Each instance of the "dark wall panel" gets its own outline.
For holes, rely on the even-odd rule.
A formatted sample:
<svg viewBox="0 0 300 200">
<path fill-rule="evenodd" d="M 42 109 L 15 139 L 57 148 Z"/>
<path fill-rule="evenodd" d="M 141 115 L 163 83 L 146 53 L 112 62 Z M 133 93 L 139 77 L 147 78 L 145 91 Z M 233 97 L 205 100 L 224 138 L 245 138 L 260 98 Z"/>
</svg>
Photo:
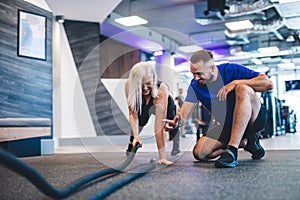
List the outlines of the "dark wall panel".
<svg viewBox="0 0 300 200">
<path fill-rule="evenodd" d="M 0 84 L 0 118 L 48 118 L 52 121 L 52 13 L 49 12 L 21 0 L 1 0 L 0 3 Z M 46 34 L 47 38 L 46 43 L 46 60 L 39 60 L 23 57 L 18 57 L 17 51 L 18 33 L 18 10 L 21 10 L 45 16 L 47 20 Z M 0 143 L 0 148 L 3 148 L 17 156 L 35 156 L 40 155 L 40 137 L 14 141 L 4 142 Z M 52 136 L 48 136 L 44 138 L 52 138 Z"/>
<path fill-rule="evenodd" d="M 78 71 L 81 83 L 83 87 L 86 99 L 87 100 L 92 119 L 96 129 L 97 135 L 112 135 L 129 134 L 130 130 L 128 121 L 120 109 L 112 98 L 107 90 L 101 82 L 102 73 L 110 66 L 116 56 L 114 52 L 118 50 L 108 43 L 102 45 L 99 32 L 100 28 L 99 23 L 71 21 L 66 21 L 64 25 L 70 45 Z M 119 70 L 124 66 L 124 57 L 118 58 L 118 55 L 117 58 L 123 60 L 121 65 L 118 64 L 114 72 L 109 73 L 116 74 L 113 78 L 120 78 L 123 73 Z M 119 43 L 119 47 L 124 46 Z M 130 51 L 134 50 L 132 47 Z M 128 72 L 128 69 L 124 70 Z"/>
<path fill-rule="evenodd" d="M 100 35 L 99 23 L 89 22 L 74 21 L 70 20 L 66 20 L 64 23 L 65 30 L 67 35 L 72 52 L 76 65 L 77 69 L 79 69 L 83 62 L 91 51 L 96 48 L 99 43 L 99 33 Z M 95 58 L 99 60 L 99 57 Z"/>
<path fill-rule="evenodd" d="M 52 119 L 52 14 L 49 12 L 32 5 L 21 0 L 1 0 L 0 3 L 0 65 L 0 117 L 43 117 Z M 18 17 L 18 9 L 46 16 L 47 18 L 47 50 L 46 61 L 22 57 L 17 57 Z"/>
<path fill-rule="evenodd" d="M 131 69 L 133 65 L 140 61 L 140 50 L 134 48 L 123 44 L 115 40 L 111 39 L 104 39 L 106 40 L 101 41 L 101 45 L 100 54 L 101 55 L 100 60 L 102 67 L 102 71 L 101 78 L 128 78 L 130 69 Z"/>
</svg>

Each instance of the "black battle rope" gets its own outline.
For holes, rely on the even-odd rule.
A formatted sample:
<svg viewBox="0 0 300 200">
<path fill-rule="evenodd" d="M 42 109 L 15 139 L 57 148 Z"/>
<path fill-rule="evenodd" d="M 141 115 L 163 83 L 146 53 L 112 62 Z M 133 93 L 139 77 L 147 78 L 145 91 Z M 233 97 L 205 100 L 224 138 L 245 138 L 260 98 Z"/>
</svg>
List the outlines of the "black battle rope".
<svg viewBox="0 0 300 200">
<path fill-rule="evenodd" d="M 0 164 L 13 171 L 25 177 L 42 192 L 47 195 L 53 198 L 58 199 L 64 198 L 76 192 L 77 189 L 91 181 L 101 177 L 102 176 L 121 171 L 127 167 L 130 164 L 134 157 L 138 148 L 139 148 L 139 144 L 137 143 L 128 157 L 122 164 L 114 168 L 108 168 L 94 173 L 80 179 L 65 188 L 60 190 L 55 188 L 49 183 L 48 183 L 44 177 L 40 174 L 32 167 L 23 162 L 14 156 L 6 152 L 0 148 Z"/>
<path fill-rule="evenodd" d="M 122 179 L 111 184 L 107 187 L 101 190 L 97 193 L 86 200 L 98 200 L 103 198 L 109 195 L 114 191 L 122 187 L 127 184 L 128 184 L 137 178 L 144 175 L 148 172 L 155 168 L 156 164 L 156 161 L 153 159 L 151 159 L 149 164 L 146 165 L 139 170 L 127 176 Z"/>
</svg>

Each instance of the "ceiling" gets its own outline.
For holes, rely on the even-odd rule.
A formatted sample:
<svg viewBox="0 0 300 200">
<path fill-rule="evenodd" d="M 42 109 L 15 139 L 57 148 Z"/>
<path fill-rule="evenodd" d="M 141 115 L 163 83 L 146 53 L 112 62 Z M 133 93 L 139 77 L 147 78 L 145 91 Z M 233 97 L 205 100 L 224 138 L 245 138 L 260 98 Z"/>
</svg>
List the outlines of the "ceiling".
<svg viewBox="0 0 300 200">
<path fill-rule="evenodd" d="M 111 0 L 107 1 L 103 0 L 65 0 L 61 1 L 55 0 L 23 0 L 37 5 L 37 4 L 45 9 L 47 9 L 44 4 L 48 5 L 49 9 L 53 14 L 55 16 L 59 15 L 63 15 L 65 19 L 72 20 L 85 21 L 98 22 L 102 23 L 110 13 L 122 0 Z"/>
<path fill-rule="evenodd" d="M 115 0 L 111 1 L 97 0 L 66 0 L 57 2 L 56 0 L 45 0 L 52 11 L 54 15 L 64 15 L 66 19 L 88 21 L 98 21 L 101 25 L 101 33 L 125 43 L 141 49 L 149 53 L 162 49 L 172 53 L 175 52 L 186 59 L 192 54 L 180 52 L 178 46 L 196 44 L 200 47 L 214 51 L 216 61 L 229 60 L 254 67 L 277 67 L 277 64 L 291 61 L 300 67 L 300 59 L 298 59 L 300 51 L 300 41 L 299 37 L 300 33 L 300 1 L 282 4 L 275 0 L 215 0 L 217 7 L 223 6 L 220 2 L 224 1 L 226 6 L 224 14 L 219 8 L 214 10 L 210 9 L 208 15 L 204 15 L 204 11 L 208 9 L 208 3 L 214 0 Z M 117 24 L 114 20 L 116 17 L 137 15 L 147 20 L 149 23 L 141 26 L 127 27 Z M 227 30 L 225 23 L 235 21 L 244 20 L 249 19 L 254 24 L 254 28 L 233 33 Z M 279 46 L 280 52 L 273 54 L 261 54 L 257 52 L 257 47 L 266 47 L 269 46 Z M 293 36 L 294 41 L 287 41 L 287 38 Z M 141 39 L 147 41 L 143 43 L 136 43 Z"/>
<path fill-rule="evenodd" d="M 141 26 L 146 29 L 144 36 L 149 39 L 149 30 L 161 34 L 161 40 L 167 41 L 163 46 L 166 50 L 179 52 L 187 58 L 191 55 L 178 51 L 178 46 L 185 45 L 196 44 L 203 48 L 211 50 L 215 53 L 217 60 L 226 60 L 237 61 L 242 64 L 249 65 L 277 66 L 276 63 L 287 62 L 298 62 L 298 52 L 298 48 L 291 48 L 300 46 L 300 1 L 281 4 L 275 0 L 224 0 L 226 6 L 224 17 L 221 10 L 210 10 L 208 15 L 204 15 L 204 11 L 208 9 L 208 1 L 204 0 L 122 0 L 105 21 L 115 25 L 112 18 L 122 16 L 137 15 L 149 21 L 148 24 Z M 254 25 L 254 28 L 233 33 L 226 28 L 225 23 L 235 21 L 244 20 L 249 19 Z M 257 53 L 257 47 L 267 47 L 270 46 L 277 46 L 281 51 L 275 54 L 269 54 L 265 55 Z M 127 28 L 118 26 L 123 29 L 134 32 L 134 29 L 140 30 L 141 27 Z M 293 36 L 293 41 L 287 41 L 288 36 L 291 40 Z M 254 63 L 252 58 L 257 58 Z M 217 0 L 218 4 L 223 0 Z"/>
</svg>

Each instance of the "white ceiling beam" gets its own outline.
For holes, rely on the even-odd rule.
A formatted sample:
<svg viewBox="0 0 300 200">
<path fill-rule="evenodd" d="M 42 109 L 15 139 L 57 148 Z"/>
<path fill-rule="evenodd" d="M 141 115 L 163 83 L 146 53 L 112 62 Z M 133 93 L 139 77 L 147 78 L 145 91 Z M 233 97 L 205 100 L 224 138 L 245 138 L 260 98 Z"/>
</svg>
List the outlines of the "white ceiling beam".
<svg viewBox="0 0 300 200">
<path fill-rule="evenodd" d="M 53 15 L 63 15 L 66 19 L 71 20 L 82 21 L 97 22 L 102 23 L 106 18 L 117 6 L 121 1 L 122 0 L 67 0 L 46 0 L 46 1 L 53 13 Z"/>
</svg>

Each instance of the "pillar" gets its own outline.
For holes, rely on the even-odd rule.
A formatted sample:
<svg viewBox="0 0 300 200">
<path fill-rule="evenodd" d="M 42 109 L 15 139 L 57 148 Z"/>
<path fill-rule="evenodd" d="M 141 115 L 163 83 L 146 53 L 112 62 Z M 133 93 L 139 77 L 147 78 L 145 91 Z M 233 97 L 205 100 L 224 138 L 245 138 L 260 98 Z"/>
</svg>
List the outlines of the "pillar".
<svg viewBox="0 0 300 200">
<path fill-rule="evenodd" d="M 156 66 L 156 71 L 158 76 L 158 80 L 165 82 L 168 86 L 169 87 L 171 96 L 175 97 L 177 95 L 176 78 L 176 73 L 174 69 L 175 67 L 175 62 L 173 57 L 170 53 L 166 52 L 162 55 L 158 56 L 155 57 Z"/>
</svg>

